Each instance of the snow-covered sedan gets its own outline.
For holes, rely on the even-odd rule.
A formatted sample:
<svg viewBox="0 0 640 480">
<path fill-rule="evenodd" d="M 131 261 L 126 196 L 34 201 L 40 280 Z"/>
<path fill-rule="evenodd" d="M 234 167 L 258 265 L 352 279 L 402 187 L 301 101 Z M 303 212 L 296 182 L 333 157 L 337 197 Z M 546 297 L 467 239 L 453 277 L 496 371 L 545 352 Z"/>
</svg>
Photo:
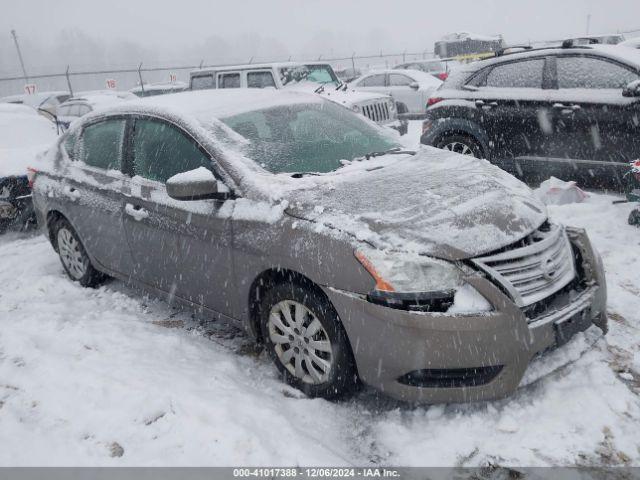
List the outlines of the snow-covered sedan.
<svg viewBox="0 0 640 480">
<path fill-rule="evenodd" d="M 312 396 L 334 397 L 349 392 L 361 381 L 401 400 L 434 402 L 467 401 L 500 397 L 515 391 L 531 359 L 568 341 L 575 333 L 596 325 L 606 331 L 606 288 L 602 265 L 585 232 L 554 223 L 528 187 L 486 161 L 428 147 L 416 152 L 401 151 L 394 134 L 317 95 L 283 91 L 237 89 L 180 93 L 143 99 L 89 115 L 74 124 L 48 155 L 51 165 L 34 176 L 34 200 L 38 217 L 70 278 L 85 286 L 96 286 L 110 275 L 242 327 L 263 343 L 286 381 Z"/>
<path fill-rule="evenodd" d="M 370 72 L 351 82 L 350 86 L 358 91 L 383 93 L 389 95 L 395 100 L 399 114 L 425 114 L 427 107 L 427 101 L 443 82 L 429 74 L 419 70 L 406 69 L 401 71 L 397 70 L 382 70 Z"/>
<path fill-rule="evenodd" d="M 31 204 L 31 193 L 28 180 L 28 168 L 37 167 L 39 155 L 55 142 L 57 133 L 55 125 L 37 112 L 34 108 L 24 105 L 7 103 L 0 105 L 0 232 L 4 232 L 9 227 L 21 228 L 34 219 Z"/>
</svg>

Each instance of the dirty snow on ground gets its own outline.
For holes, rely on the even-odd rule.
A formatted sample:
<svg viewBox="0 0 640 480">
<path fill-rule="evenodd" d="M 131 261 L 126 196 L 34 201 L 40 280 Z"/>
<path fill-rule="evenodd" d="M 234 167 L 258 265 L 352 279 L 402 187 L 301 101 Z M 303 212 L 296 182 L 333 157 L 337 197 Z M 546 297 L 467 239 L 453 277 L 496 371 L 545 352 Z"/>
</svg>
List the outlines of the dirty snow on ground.
<svg viewBox="0 0 640 480">
<path fill-rule="evenodd" d="M 564 347 L 532 363 L 517 393 L 504 400 L 463 405 L 411 406 L 395 402 L 366 389 L 342 403 L 308 399 L 282 382 L 266 354 L 255 348 L 242 332 L 174 310 L 162 301 L 151 299 L 115 280 L 98 289 L 83 289 L 66 278 L 56 255 L 44 236 L 11 233 L 0 238 L 0 465 L 488 465 L 640 465 L 640 261 L 635 253 L 640 231 L 625 224 L 631 204 L 613 204 L 614 197 L 591 194 L 583 203 L 549 207 L 551 215 L 561 222 L 587 228 L 604 261 L 609 283 L 610 333 L 604 338 L 595 327 L 579 335 Z"/>
</svg>

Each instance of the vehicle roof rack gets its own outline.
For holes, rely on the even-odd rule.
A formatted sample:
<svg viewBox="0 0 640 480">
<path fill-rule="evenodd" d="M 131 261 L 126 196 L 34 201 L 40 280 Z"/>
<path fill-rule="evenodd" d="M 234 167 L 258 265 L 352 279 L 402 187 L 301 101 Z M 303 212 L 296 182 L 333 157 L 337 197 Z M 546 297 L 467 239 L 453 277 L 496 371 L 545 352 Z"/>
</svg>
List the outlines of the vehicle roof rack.
<svg viewBox="0 0 640 480">
<path fill-rule="evenodd" d="M 509 46 L 502 48 L 499 49 L 495 51 L 495 56 L 497 57 L 502 56 L 507 53 L 516 53 L 509 50 L 515 49 L 530 50 L 534 48 L 530 45 L 512 45 L 514 46 Z"/>
<path fill-rule="evenodd" d="M 577 37 L 579 38 L 566 39 L 561 43 L 562 48 L 569 48 L 584 47 L 590 45 L 595 45 L 600 43 L 597 39 L 588 37 Z M 578 42 L 584 42 L 582 43 L 576 43 Z"/>
</svg>

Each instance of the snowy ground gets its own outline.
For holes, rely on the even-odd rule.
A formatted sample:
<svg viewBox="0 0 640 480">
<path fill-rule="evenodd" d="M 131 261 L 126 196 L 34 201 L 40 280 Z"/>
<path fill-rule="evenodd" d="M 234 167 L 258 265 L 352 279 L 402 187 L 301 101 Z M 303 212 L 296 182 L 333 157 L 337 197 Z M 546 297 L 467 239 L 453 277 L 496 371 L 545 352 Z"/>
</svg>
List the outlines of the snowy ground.
<svg viewBox="0 0 640 480">
<path fill-rule="evenodd" d="M 114 282 L 96 290 L 84 289 L 68 281 L 51 246 L 42 236 L 10 234 L 0 238 L 0 465 L 461 465 L 640 465 L 640 261 L 633 247 L 639 243 L 640 231 L 625 223 L 631 204 L 612 204 L 613 197 L 592 194 L 586 203 L 549 209 L 553 217 L 564 223 L 585 227 L 604 258 L 609 285 L 610 334 L 604 338 L 595 327 L 531 366 L 520 389 L 510 399 L 480 404 L 416 407 L 395 403 L 367 389 L 351 400 L 338 403 L 307 399 L 281 382 L 266 355 L 252 347 L 245 335 L 232 328 L 200 321 Z M 412 133 L 417 136 L 420 122 L 412 122 Z"/>
</svg>

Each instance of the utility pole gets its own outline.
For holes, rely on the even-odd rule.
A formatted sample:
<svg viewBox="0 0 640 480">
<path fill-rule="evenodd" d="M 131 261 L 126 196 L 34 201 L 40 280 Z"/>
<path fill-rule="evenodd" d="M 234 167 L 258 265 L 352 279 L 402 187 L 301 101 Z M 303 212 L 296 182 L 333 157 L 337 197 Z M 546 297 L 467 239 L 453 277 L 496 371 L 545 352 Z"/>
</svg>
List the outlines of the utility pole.
<svg viewBox="0 0 640 480">
<path fill-rule="evenodd" d="M 586 31 L 586 35 L 589 35 L 590 29 L 591 14 L 588 14 L 587 16 Z"/>
<path fill-rule="evenodd" d="M 29 83 L 29 79 L 26 71 L 23 59 L 19 45 L 18 40 L 16 33 L 14 29 L 12 29 L 11 32 L 17 51 L 17 52 L 25 80 L 25 83 Z"/>
</svg>

